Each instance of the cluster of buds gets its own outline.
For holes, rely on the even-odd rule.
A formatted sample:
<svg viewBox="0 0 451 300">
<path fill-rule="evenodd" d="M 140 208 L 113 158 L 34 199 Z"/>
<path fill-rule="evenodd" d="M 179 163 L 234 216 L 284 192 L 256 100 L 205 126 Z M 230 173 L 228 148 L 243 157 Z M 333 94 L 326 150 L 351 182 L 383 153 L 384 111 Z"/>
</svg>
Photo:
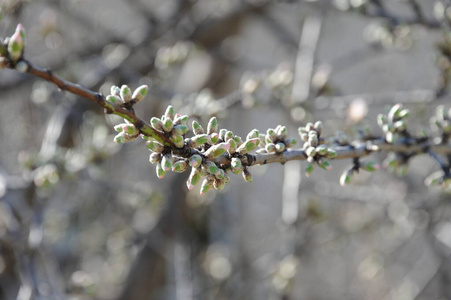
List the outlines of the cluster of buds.
<svg viewBox="0 0 451 300">
<path fill-rule="evenodd" d="M 139 136 L 139 131 L 135 126 L 135 125 L 124 119 L 125 123 L 122 123 L 114 126 L 115 131 L 119 133 L 114 137 L 114 141 L 119 144 L 131 141 L 135 139 Z"/>
<path fill-rule="evenodd" d="M 295 139 L 287 138 L 287 130 L 286 126 L 279 125 L 275 128 L 269 128 L 265 134 L 259 134 L 260 141 L 260 145 L 261 149 L 258 150 L 257 153 L 281 153 L 287 149 L 295 146 L 297 142 Z"/>
<path fill-rule="evenodd" d="M 27 63 L 20 61 L 23 56 L 25 45 L 25 32 L 24 27 L 19 23 L 16 28 L 15 33 L 11 37 L 7 38 L 3 41 L 0 41 L 0 69 L 6 67 L 8 63 L 8 61 L 15 64 L 16 69 L 20 72 L 25 72 L 27 68 Z"/>
<path fill-rule="evenodd" d="M 320 167 L 326 170 L 331 170 L 332 168 L 330 163 L 328 159 L 336 158 L 337 154 L 335 150 L 326 146 L 323 139 L 321 139 L 322 128 L 323 126 L 321 121 L 317 121 L 315 124 L 311 123 L 307 123 L 305 127 L 300 127 L 298 130 L 302 141 L 304 141 L 303 149 L 307 157 L 307 161 L 305 171 L 306 176 L 308 176 L 312 173 L 314 169 L 315 163 Z"/>
<path fill-rule="evenodd" d="M 141 85 L 132 93 L 130 88 L 126 85 L 122 85 L 120 88 L 117 86 L 113 85 L 110 92 L 111 94 L 106 97 L 106 100 L 116 105 L 117 105 L 129 108 L 135 104 L 139 102 L 144 99 L 147 94 L 148 90 L 148 85 Z"/>
<path fill-rule="evenodd" d="M 187 115 L 176 114 L 173 107 L 170 104 L 161 118 L 152 117 L 150 121 L 151 125 L 155 130 L 163 133 L 169 136 L 174 145 L 178 148 L 183 148 L 185 142 L 184 138 L 189 129 L 187 125 L 188 117 Z"/>
<path fill-rule="evenodd" d="M 373 172 L 379 169 L 380 167 L 381 166 L 377 163 L 372 161 L 360 161 L 359 159 L 355 159 L 353 165 L 345 170 L 340 177 L 340 184 L 343 186 L 350 184 L 354 175 L 354 174 L 359 172 L 359 170 L 363 170 L 369 172 Z"/>
<path fill-rule="evenodd" d="M 377 120 L 378 125 L 381 127 L 385 135 L 385 140 L 389 143 L 393 143 L 397 141 L 401 137 L 406 135 L 407 119 L 410 115 L 410 111 L 408 109 L 404 109 L 402 104 L 395 104 L 389 111 L 387 115 L 381 114 L 378 115 Z"/>
<path fill-rule="evenodd" d="M 451 108 L 448 112 L 443 105 L 440 105 L 436 107 L 436 112 L 435 116 L 431 117 L 430 121 L 432 126 L 439 130 L 442 134 L 443 137 L 447 137 L 451 135 Z"/>
</svg>

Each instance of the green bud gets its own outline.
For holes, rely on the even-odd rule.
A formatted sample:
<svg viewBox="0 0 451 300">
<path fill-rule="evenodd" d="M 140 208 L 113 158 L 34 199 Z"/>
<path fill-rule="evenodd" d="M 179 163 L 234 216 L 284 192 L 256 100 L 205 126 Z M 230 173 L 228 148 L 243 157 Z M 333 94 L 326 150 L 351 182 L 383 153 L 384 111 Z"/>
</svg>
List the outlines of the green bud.
<svg viewBox="0 0 451 300">
<path fill-rule="evenodd" d="M 336 150 L 332 149 L 333 148 L 328 148 L 327 151 L 327 158 L 328 158 L 332 159 L 337 157 L 338 154 L 337 154 Z"/>
<path fill-rule="evenodd" d="M 148 90 L 148 86 L 146 85 L 142 85 L 136 89 L 135 90 L 133 93 L 132 98 L 133 99 L 135 103 L 137 103 L 144 99 L 147 94 Z"/>
<path fill-rule="evenodd" d="M 184 160 L 179 160 L 174 163 L 173 163 L 172 167 L 172 171 L 174 172 L 181 173 L 185 171 L 187 169 L 188 165 L 186 161 Z"/>
<path fill-rule="evenodd" d="M 207 134 L 211 134 L 217 132 L 218 132 L 218 122 L 216 117 L 212 117 L 209 121 L 208 123 L 207 130 Z"/>
<path fill-rule="evenodd" d="M 280 126 L 277 131 L 278 132 L 276 132 L 279 139 L 280 140 L 285 140 L 287 136 L 287 130 L 286 126 Z"/>
<path fill-rule="evenodd" d="M 165 114 L 164 114 L 166 118 L 167 119 L 171 119 L 171 122 L 175 117 L 175 112 L 173 106 L 169 105 L 166 109 Z"/>
<path fill-rule="evenodd" d="M 130 102 L 131 98 L 132 98 L 132 94 L 130 88 L 126 85 L 122 85 L 120 92 L 120 96 L 122 99 L 124 103 L 126 103 Z"/>
<path fill-rule="evenodd" d="M 392 123 L 399 119 L 399 115 L 401 111 L 403 108 L 402 104 L 398 104 L 400 103 L 396 104 L 390 109 L 390 110 L 387 116 L 388 116 L 388 121 Z"/>
<path fill-rule="evenodd" d="M 329 171 L 332 170 L 332 167 L 329 161 L 325 159 L 321 159 L 318 161 L 318 165 L 325 170 Z"/>
<path fill-rule="evenodd" d="M 147 141 L 146 144 L 147 148 L 152 151 L 155 152 L 160 153 L 164 150 L 164 146 L 160 143 L 156 141 Z"/>
<path fill-rule="evenodd" d="M 248 182 L 252 182 L 253 180 L 253 178 L 251 174 L 248 170 L 247 168 L 244 168 L 242 172 L 243 179 Z"/>
<path fill-rule="evenodd" d="M 276 152 L 276 147 L 274 143 L 269 143 L 267 144 L 266 144 L 265 148 L 266 152 L 270 153 L 275 152 Z"/>
<path fill-rule="evenodd" d="M 243 143 L 242 138 L 240 136 L 236 136 L 232 139 L 236 142 L 237 147 L 241 146 Z"/>
<path fill-rule="evenodd" d="M 231 169 L 232 173 L 237 174 L 239 174 L 242 170 L 242 164 L 240 159 L 236 157 L 233 157 L 231 160 Z"/>
<path fill-rule="evenodd" d="M 10 38 L 8 44 L 8 49 L 9 57 L 15 62 L 17 62 L 21 57 L 23 53 L 25 44 L 25 31 L 22 25 L 18 24 L 15 32 Z"/>
<path fill-rule="evenodd" d="M 119 144 L 121 143 L 125 143 L 126 141 L 126 134 L 123 132 L 119 132 L 119 134 L 117 134 L 114 138 L 114 142 L 115 142 Z"/>
<path fill-rule="evenodd" d="M 165 172 L 169 172 L 167 171 L 171 170 L 173 162 L 173 156 L 170 154 L 164 154 L 161 161 L 162 168 Z"/>
<path fill-rule="evenodd" d="M 316 153 L 316 148 L 314 147 L 310 147 L 308 148 L 307 148 L 305 152 L 307 156 L 311 157 L 315 157 Z"/>
<path fill-rule="evenodd" d="M 193 190 L 195 186 L 199 181 L 201 177 L 201 174 L 199 168 L 192 168 L 190 175 L 186 183 L 189 190 Z"/>
<path fill-rule="evenodd" d="M 247 140 L 255 138 L 259 138 L 260 137 L 259 132 L 257 129 L 254 129 L 250 132 L 249 132 L 246 138 Z"/>
<path fill-rule="evenodd" d="M 237 148 L 236 152 L 237 152 L 241 155 L 243 155 L 251 151 L 256 148 L 259 144 L 260 143 L 260 139 L 258 138 L 252 138 L 254 139 L 247 140 L 239 147 Z"/>
<path fill-rule="evenodd" d="M 203 181 L 201 186 L 200 195 L 203 195 L 210 190 L 213 189 L 213 185 L 215 180 L 214 177 L 208 176 L 207 177 L 207 178 Z"/>
<path fill-rule="evenodd" d="M 323 156 L 327 155 L 328 151 L 328 148 L 324 145 L 320 145 L 315 149 L 317 153 L 321 156 Z"/>
<path fill-rule="evenodd" d="M 342 175 L 340 177 L 340 185 L 343 186 L 350 184 L 353 176 L 353 172 L 352 168 L 351 168 L 342 173 Z"/>
<path fill-rule="evenodd" d="M 170 139 L 177 148 L 183 148 L 184 146 L 184 140 L 182 136 L 177 134 L 178 133 L 173 133 L 170 138 Z"/>
<path fill-rule="evenodd" d="M 171 118 L 164 116 L 163 116 L 161 120 L 163 124 L 163 130 L 166 132 L 171 132 L 173 128 L 173 122 Z"/>
<path fill-rule="evenodd" d="M 404 109 L 400 111 L 399 116 L 400 119 L 403 120 L 407 119 L 410 115 L 410 110 L 406 109 Z"/>
<path fill-rule="evenodd" d="M 192 147 L 194 148 L 198 148 L 204 144 L 207 143 L 208 139 L 208 136 L 205 134 L 198 134 L 200 135 L 195 135 L 195 136 L 191 138 L 192 143 Z"/>
<path fill-rule="evenodd" d="M 368 172 L 373 172 L 379 169 L 380 167 L 380 165 L 375 162 L 371 161 L 368 161 L 364 162 L 360 162 L 360 168 Z"/>
<path fill-rule="evenodd" d="M 156 173 L 158 178 L 161 179 L 166 175 L 166 171 L 164 171 L 163 167 L 161 162 L 157 162 L 156 169 Z"/>
<path fill-rule="evenodd" d="M 227 129 L 220 129 L 219 134 L 219 138 L 222 140 L 226 140 L 225 135 L 227 131 Z"/>
<path fill-rule="evenodd" d="M 284 151 L 285 149 L 285 144 L 281 142 L 279 142 L 275 144 L 276 152 L 279 152 L 280 153 Z"/>
<path fill-rule="evenodd" d="M 217 133 L 213 133 L 209 135 L 211 144 L 213 145 L 218 143 L 219 139 L 219 134 Z"/>
<path fill-rule="evenodd" d="M 304 171 L 305 169 L 305 174 L 308 178 L 311 175 L 314 169 L 314 164 L 312 163 L 307 162 Z"/>
<path fill-rule="evenodd" d="M 228 139 L 227 141 L 230 145 L 229 149 L 228 150 L 229 153 L 232 154 L 236 152 L 237 146 L 236 142 L 232 139 Z"/>
<path fill-rule="evenodd" d="M 277 135 L 277 134 L 274 129 L 269 128 L 267 131 L 266 136 L 266 140 L 268 144 L 268 142 L 272 142 L 276 141 Z"/>
<path fill-rule="evenodd" d="M 106 100 L 116 105 L 121 104 L 123 103 L 121 98 L 119 96 L 113 95 L 108 95 L 106 98 Z"/>
<path fill-rule="evenodd" d="M 225 135 L 224 136 L 224 140 L 226 140 L 234 138 L 234 135 L 232 131 L 226 131 Z"/>
<path fill-rule="evenodd" d="M 151 125 L 155 130 L 159 131 L 163 131 L 163 124 L 161 120 L 162 119 L 160 119 L 156 117 L 152 117 L 150 121 L 151 121 Z"/>
<path fill-rule="evenodd" d="M 194 168 L 198 168 L 201 165 L 202 161 L 202 157 L 196 153 L 189 158 L 189 165 Z"/>
<path fill-rule="evenodd" d="M 203 134 L 204 134 L 204 130 L 202 126 L 196 121 L 193 121 L 192 124 L 192 126 L 194 134 L 198 135 Z"/>
<path fill-rule="evenodd" d="M 122 131 L 129 135 L 133 135 L 131 136 L 137 135 L 139 134 L 139 130 L 132 124 L 122 124 Z"/>
<path fill-rule="evenodd" d="M 214 162 L 207 160 L 203 162 L 203 165 L 209 174 L 218 175 L 220 175 L 219 167 Z"/>
<path fill-rule="evenodd" d="M 213 159 L 218 157 L 227 152 L 228 149 L 229 151 L 230 145 L 230 144 L 226 142 L 212 146 L 204 153 L 208 158 Z"/>
<path fill-rule="evenodd" d="M 117 132 L 122 132 L 123 130 L 123 125 L 125 124 L 119 124 L 114 126 L 114 130 Z"/>
<path fill-rule="evenodd" d="M 393 127 L 394 125 L 395 130 L 399 131 L 403 131 L 405 130 L 407 126 L 405 121 L 403 120 L 399 121 L 394 122 Z"/>
</svg>

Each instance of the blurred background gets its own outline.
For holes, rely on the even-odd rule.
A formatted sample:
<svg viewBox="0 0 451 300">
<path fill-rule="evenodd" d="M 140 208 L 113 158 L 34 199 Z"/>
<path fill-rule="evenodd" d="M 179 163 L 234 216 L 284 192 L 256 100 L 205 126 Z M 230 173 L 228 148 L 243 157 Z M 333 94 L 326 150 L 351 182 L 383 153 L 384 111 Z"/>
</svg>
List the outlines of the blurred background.
<svg viewBox="0 0 451 300">
<path fill-rule="evenodd" d="M 99 107 L 32 76 L 4 69 L 0 73 L 0 299 L 130 299 L 347 299 L 451 299 L 451 195 L 423 185 L 424 178 L 440 166 L 426 155 L 412 158 L 403 177 L 384 170 L 356 175 L 351 185 L 342 188 L 337 181 L 351 161 L 333 161 L 333 171 L 316 170 L 306 179 L 301 162 L 251 167 L 254 183 L 248 183 L 235 174 L 224 191 L 199 196 L 197 191 L 188 192 L 185 183 L 187 174 L 169 174 L 160 181 L 148 159 L 149 152 L 140 139 L 120 146 L 113 142 L 113 126 L 121 122 L 120 118 L 103 114 Z M 148 97 L 134 107 L 138 115 L 146 120 L 161 115 L 169 104 L 205 125 L 213 114 L 219 118 L 219 126 L 242 136 L 255 128 L 263 132 L 280 124 L 288 126 L 288 136 L 299 140 L 297 128 L 310 121 L 323 120 L 323 136 L 333 136 L 339 129 L 355 139 L 355 126 L 372 129 L 373 135 L 381 135 L 375 116 L 399 101 L 412 111 L 409 127 L 413 133 L 427 127 L 437 105 L 449 103 L 448 83 L 451 75 L 451 0 L 313 0 L 307 1 L 217 0 L 1 0 L 0 36 L 10 36 L 19 22 L 27 31 L 26 57 L 36 65 L 49 68 L 62 77 L 107 95 L 111 85 L 127 84 L 133 89 L 145 83 L 151 87 Z M 382 164 L 386 153 L 370 157 Z"/>
</svg>

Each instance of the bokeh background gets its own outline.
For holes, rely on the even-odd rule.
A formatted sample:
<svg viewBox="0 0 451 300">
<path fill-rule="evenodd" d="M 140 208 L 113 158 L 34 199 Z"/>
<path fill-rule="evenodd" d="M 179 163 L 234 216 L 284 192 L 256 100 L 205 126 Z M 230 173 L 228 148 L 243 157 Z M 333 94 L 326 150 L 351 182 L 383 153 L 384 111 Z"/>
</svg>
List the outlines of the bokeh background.
<svg viewBox="0 0 451 300">
<path fill-rule="evenodd" d="M 162 181 L 156 178 L 155 166 L 148 163 L 149 152 L 140 139 L 121 146 L 113 143 L 113 126 L 122 120 L 114 116 L 105 116 L 100 108 L 32 76 L 5 69 L 0 71 L 0 299 L 139 299 L 344 299 L 451 299 L 451 209 L 449 193 L 423 186 L 424 177 L 440 167 L 427 155 L 413 158 L 404 177 L 381 170 L 373 174 L 360 172 L 349 186 L 340 187 L 339 176 L 352 161 L 333 161 L 333 171 L 317 170 L 307 179 L 301 162 L 252 167 L 253 184 L 235 175 L 224 191 L 198 196 L 198 191 L 188 192 L 185 184 L 186 174 L 168 174 Z M 295 1 L 235 0 L 2 0 L 1 37 L 10 36 L 19 22 L 27 31 L 26 57 L 38 66 L 50 68 L 64 78 L 108 95 L 110 86 L 126 84 L 133 88 L 145 83 L 151 87 L 149 96 L 135 107 L 137 114 L 145 119 L 161 115 L 168 104 L 204 124 L 215 114 L 221 127 L 243 136 L 255 128 L 263 132 L 280 124 L 288 126 L 289 137 L 298 138 L 297 128 L 309 121 L 323 120 L 325 136 L 333 136 L 339 129 L 354 138 L 355 126 L 372 129 L 373 135 L 381 135 L 375 116 L 399 101 L 412 111 L 409 127 L 414 132 L 429 127 L 429 119 L 438 105 L 448 103 L 451 46 L 449 34 L 451 11 L 449 0 L 325 0 Z M 372 160 L 382 163 L 387 154 L 371 156 Z"/>
</svg>

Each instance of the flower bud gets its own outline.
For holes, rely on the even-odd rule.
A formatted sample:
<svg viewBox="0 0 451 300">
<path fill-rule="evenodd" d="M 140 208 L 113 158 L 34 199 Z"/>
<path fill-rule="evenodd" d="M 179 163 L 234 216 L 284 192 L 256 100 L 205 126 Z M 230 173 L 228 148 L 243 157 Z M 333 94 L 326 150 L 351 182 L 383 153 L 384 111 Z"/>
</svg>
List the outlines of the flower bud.
<svg viewBox="0 0 451 300">
<path fill-rule="evenodd" d="M 305 154 L 310 157 L 315 157 L 316 153 L 316 148 L 314 147 L 309 147 L 305 150 Z"/>
<path fill-rule="evenodd" d="M 242 170 L 242 164 L 240 159 L 236 157 L 233 157 L 231 160 L 231 169 L 232 173 L 237 174 L 239 174 Z"/>
<path fill-rule="evenodd" d="M 217 133 L 213 133 L 209 135 L 210 141 L 212 145 L 217 144 L 219 140 L 219 134 Z"/>
<path fill-rule="evenodd" d="M 204 153 L 208 158 L 212 159 L 216 158 L 225 153 L 226 153 L 228 149 L 229 151 L 230 145 L 228 142 L 224 142 L 213 146 L 211 147 Z"/>
<path fill-rule="evenodd" d="M 226 131 L 225 135 L 224 136 L 224 140 L 226 140 L 234 138 L 234 135 L 232 131 Z"/>
<path fill-rule="evenodd" d="M 170 139 L 177 148 L 183 148 L 184 146 L 184 140 L 182 136 L 177 134 L 178 133 L 173 133 L 170 138 Z"/>
<path fill-rule="evenodd" d="M 310 135 L 308 139 L 308 142 L 310 146 L 314 147 L 318 146 L 319 143 L 318 138 L 316 135 Z"/>
<path fill-rule="evenodd" d="M 332 167 L 329 161 L 325 159 L 321 159 L 318 161 L 318 165 L 325 170 L 328 171 L 332 170 Z"/>
<path fill-rule="evenodd" d="M 216 117 L 212 117 L 209 121 L 208 123 L 207 130 L 207 134 L 211 134 L 217 132 L 218 132 L 218 122 Z"/>
<path fill-rule="evenodd" d="M 196 135 L 191 138 L 192 143 L 192 147 L 194 148 L 198 148 L 204 144 L 207 143 L 208 139 L 208 136 L 205 134 L 198 134 L 200 135 Z"/>
<path fill-rule="evenodd" d="M 161 153 L 164 149 L 164 145 L 156 141 L 147 141 L 146 144 L 147 148 L 152 151 L 154 152 Z"/>
<path fill-rule="evenodd" d="M 392 123 L 399 119 L 399 115 L 403 107 L 402 104 L 398 104 L 400 103 L 396 104 L 390 109 L 390 110 L 387 116 L 390 123 L 391 121 Z"/>
<path fill-rule="evenodd" d="M 203 165 L 209 174 L 212 174 L 216 176 L 216 175 L 220 175 L 219 167 L 214 162 L 207 160 L 203 162 Z"/>
<path fill-rule="evenodd" d="M 275 144 L 276 152 L 279 152 L 280 153 L 284 151 L 285 149 L 285 144 L 281 142 L 279 142 Z"/>
<path fill-rule="evenodd" d="M 266 136 L 266 140 L 267 144 L 269 142 L 275 142 L 277 137 L 277 134 L 274 129 L 269 128 L 267 131 Z"/>
<path fill-rule="evenodd" d="M 135 90 L 133 93 L 132 98 L 133 99 L 135 103 L 137 103 L 144 99 L 147 94 L 148 90 L 148 86 L 146 85 L 142 85 L 136 89 Z"/>
<path fill-rule="evenodd" d="M 189 165 L 194 168 L 198 168 L 201 165 L 202 161 L 202 157 L 196 153 L 189 158 Z"/>
<path fill-rule="evenodd" d="M 228 150 L 229 153 L 231 154 L 235 153 L 237 148 L 237 144 L 236 144 L 235 140 L 231 139 L 228 139 L 227 141 L 230 145 L 229 149 Z"/>
<path fill-rule="evenodd" d="M 192 127 L 194 134 L 198 135 L 203 134 L 204 134 L 204 130 L 202 126 L 196 121 L 193 121 L 192 123 Z"/>
<path fill-rule="evenodd" d="M 213 176 L 207 176 L 202 183 L 200 193 L 200 195 L 203 195 L 210 190 L 213 189 L 213 186 L 215 179 Z"/>
<path fill-rule="evenodd" d="M 245 181 L 250 182 L 254 181 L 253 180 L 253 178 L 251 174 L 248 170 L 247 168 L 244 168 L 242 172 L 242 175 Z"/>
<path fill-rule="evenodd" d="M 394 122 L 393 127 L 394 125 L 394 128 L 398 131 L 404 131 L 406 129 L 407 125 L 405 121 L 403 119 L 402 121 L 398 121 Z"/>
<path fill-rule="evenodd" d="M 333 148 L 328 148 L 327 151 L 327 158 L 328 158 L 332 159 L 337 157 L 338 154 L 337 154 L 336 150 L 332 149 Z"/>
<path fill-rule="evenodd" d="M 188 163 L 184 160 L 179 160 L 174 163 L 173 163 L 172 167 L 172 171 L 175 172 L 180 173 L 184 172 L 187 168 L 188 167 Z"/>
<path fill-rule="evenodd" d="M 220 139 L 225 141 L 226 140 L 225 135 L 227 131 L 227 129 L 220 129 L 219 133 L 219 137 Z"/>
<path fill-rule="evenodd" d="M 353 169 L 351 168 L 342 173 L 342 175 L 340 177 L 340 185 L 343 186 L 350 184 L 353 176 Z"/>
<path fill-rule="evenodd" d="M 328 152 L 328 148 L 324 145 L 319 145 L 319 146 L 315 148 L 317 149 L 315 149 L 317 153 L 321 156 L 325 156 Z"/>
<path fill-rule="evenodd" d="M 10 38 L 9 42 L 8 43 L 8 50 L 9 56 L 15 63 L 22 55 L 24 50 L 25 42 L 25 31 L 22 25 L 18 24 L 15 32 Z"/>
<path fill-rule="evenodd" d="M 400 119 L 403 120 L 407 119 L 410 115 L 410 110 L 406 109 L 404 109 L 400 111 L 399 116 Z"/>
<path fill-rule="evenodd" d="M 379 169 L 380 169 L 380 165 L 375 162 L 371 161 L 367 161 L 363 162 L 360 162 L 360 168 L 368 172 L 373 172 Z"/>
<path fill-rule="evenodd" d="M 321 135 L 323 127 L 323 123 L 321 121 L 317 121 L 314 125 L 313 127 L 317 132 L 319 137 Z"/>
<path fill-rule="evenodd" d="M 237 147 L 241 146 L 243 143 L 242 138 L 240 136 L 236 136 L 232 139 L 236 142 Z"/>
<path fill-rule="evenodd" d="M 131 98 L 132 98 L 132 94 L 130 88 L 126 85 L 122 85 L 120 91 L 120 96 L 122 99 L 124 103 L 126 103 L 130 102 Z"/>
<path fill-rule="evenodd" d="M 163 124 L 161 120 L 162 119 L 160 119 L 156 117 L 152 117 L 150 121 L 151 122 L 151 126 L 156 130 L 159 131 L 163 131 Z"/>
<path fill-rule="evenodd" d="M 267 144 L 266 144 L 265 148 L 266 152 L 270 153 L 275 152 L 276 152 L 276 147 L 274 143 L 269 143 Z"/>
<path fill-rule="evenodd" d="M 276 131 L 277 135 L 280 140 L 285 140 L 287 136 L 287 130 L 286 126 L 279 126 Z"/>
<path fill-rule="evenodd" d="M 257 129 L 254 129 L 250 132 L 249 132 L 246 138 L 247 140 L 255 138 L 259 138 L 260 137 L 259 132 Z"/>
<path fill-rule="evenodd" d="M 139 134 L 139 130 L 132 124 L 122 124 L 122 131 L 129 135 L 130 135 L 134 136 Z"/>
<path fill-rule="evenodd" d="M 113 95 L 108 95 L 106 98 L 106 100 L 116 105 L 121 104 L 123 103 L 121 98 L 119 96 Z"/>
<path fill-rule="evenodd" d="M 307 162 L 304 171 L 305 169 L 305 174 L 308 178 L 311 175 L 314 169 L 314 164 L 309 162 Z"/>
<path fill-rule="evenodd" d="M 173 156 L 170 154 L 164 154 L 161 161 L 162 168 L 165 172 L 169 172 L 167 171 L 171 170 L 173 162 Z"/>
<path fill-rule="evenodd" d="M 114 142 L 115 142 L 119 144 L 121 143 L 125 143 L 126 141 L 126 134 L 123 132 L 119 132 L 119 134 L 117 134 L 114 138 Z"/>
<path fill-rule="evenodd" d="M 173 122 L 171 118 L 167 117 L 164 115 L 161 120 L 163 124 L 163 131 L 167 132 L 171 132 L 173 128 Z"/>
<path fill-rule="evenodd" d="M 173 106 L 169 105 L 166 109 L 165 114 L 164 114 L 166 118 L 167 119 L 171 119 L 171 122 L 175 117 L 175 112 Z"/>
<path fill-rule="evenodd" d="M 189 190 L 193 190 L 195 186 L 199 181 L 201 177 L 200 170 L 197 168 L 192 168 L 190 175 L 186 183 Z"/>
<path fill-rule="evenodd" d="M 166 171 L 164 171 L 163 167 L 161 162 L 157 162 L 156 167 L 156 173 L 158 178 L 161 179 L 166 175 Z"/>
<path fill-rule="evenodd" d="M 257 147 L 260 142 L 260 139 L 258 138 L 252 138 L 254 139 L 247 140 L 239 147 L 237 148 L 236 152 L 237 152 L 242 155 L 247 153 L 251 151 Z"/>
</svg>

